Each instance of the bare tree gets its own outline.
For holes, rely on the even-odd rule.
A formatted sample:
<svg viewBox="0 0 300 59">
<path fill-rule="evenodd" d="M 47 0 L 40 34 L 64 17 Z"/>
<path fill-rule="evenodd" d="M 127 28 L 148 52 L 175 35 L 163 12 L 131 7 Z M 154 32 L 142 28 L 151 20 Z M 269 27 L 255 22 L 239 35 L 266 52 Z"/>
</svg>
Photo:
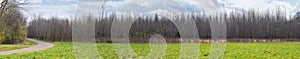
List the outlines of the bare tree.
<svg viewBox="0 0 300 59">
<path fill-rule="evenodd" d="M 23 8 L 20 6 L 27 4 L 25 0 L 22 2 L 14 0 L 2 0 L 1 4 L 0 5 L 0 43 L 5 44 L 19 44 L 23 43 L 23 42 L 26 38 L 26 29 L 25 24 L 26 26 L 26 20 L 24 19 L 26 19 L 20 11 Z"/>
</svg>

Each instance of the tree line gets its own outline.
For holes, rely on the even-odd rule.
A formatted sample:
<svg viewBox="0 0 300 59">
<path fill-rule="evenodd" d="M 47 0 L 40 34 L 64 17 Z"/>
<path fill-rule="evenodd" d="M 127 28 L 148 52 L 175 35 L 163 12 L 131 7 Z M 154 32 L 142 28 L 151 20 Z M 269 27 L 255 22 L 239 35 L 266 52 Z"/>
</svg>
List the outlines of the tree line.
<svg viewBox="0 0 300 59">
<path fill-rule="evenodd" d="M 216 15 L 205 15 L 200 13 L 179 14 L 171 17 L 175 17 L 183 18 L 178 20 L 183 22 L 187 21 L 191 21 L 191 20 L 195 21 L 199 34 L 199 38 L 203 39 L 207 39 L 211 38 L 211 31 L 210 22 L 211 20 L 222 22 L 221 19 L 225 20 L 226 24 L 227 35 L 226 35 L 228 39 L 240 38 L 245 39 L 300 39 L 300 30 L 299 32 L 300 26 L 300 13 L 298 13 L 294 16 L 286 16 L 286 13 L 278 9 L 273 11 L 268 11 L 262 12 L 254 10 L 240 12 L 238 11 L 234 11 L 227 13 L 216 13 Z M 148 40 L 151 36 L 156 34 L 160 34 L 166 38 L 168 42 L 179 42 L 178 38 L 180 38 L 180 34 L 178 30 L 172 21 L 170 17 L 162 16 L 164 15 L 153 14 L 145 16 L 138 15 L 128 16 L 124 16 L 113 13 L 106 17 L 100 16 L 97 18 L 88 18 L 91 19 L 96 19 L 95 26 L 95 37 L 97 40 L 97 42 L 111 42 L 110 38 L 111 36 L 111 28 L 113 21 L 122 21 L 119 23 L 125 23 L 129 21 L 128 19 L 133 19 L 137 20 L 133 23 L 129 32 L 130 36 L 129 37 L 131 42 L 148 42 Z M 47 18 L 38 17 L 29 23 L 28 28 L 28 37 L 33 38 L 37 38 L 52 41 L 72 41 L 72 23 L 71 19 L 63 19 L 55 17 Z"/>
</svg>

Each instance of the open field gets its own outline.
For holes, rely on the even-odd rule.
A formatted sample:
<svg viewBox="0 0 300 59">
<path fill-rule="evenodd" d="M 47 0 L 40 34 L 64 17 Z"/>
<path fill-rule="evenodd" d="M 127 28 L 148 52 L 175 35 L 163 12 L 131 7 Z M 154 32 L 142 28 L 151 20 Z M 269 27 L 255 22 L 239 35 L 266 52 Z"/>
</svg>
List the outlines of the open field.
<svg viewBox="0 0 300 59">
<path fill-rule="evenodd" d="M 263 59 L 295 59 L 300 58 L 300 42 L 287 42 L 283 43 L 227 43 L 224 59 L 240 58 Z M 25 53 L 9 55 L 0 56 L 0 59 L 73 59 L 75 58 L 73 47 L 71 42 L 54 42 L 52 43 L 56 45 L 54 47 L 46 50 L 34 52 Z M 104 59 L 119 59 L 117 55 L 114 52 L 114 48 L 113 50 L 112 44 L 106 43 L 98 43 L 97 45 L 99 53 L 102 57 Z M 170 59 L 179 58 L 180 52 L 180 44 L 168 44 L 166 54 L 165 52 L 164 59 Z M 150 51 L 148 44 L 131 44 L 131 45 L 134 50 L 139 56 L 143 56 L 147 55 Z M 199 54 L 200 52 L 200 58 L 205 59 L 209 58 L 210 50 L 210 44 L 201 43 L 199 47 L 201 48 Z"/>
</svg>

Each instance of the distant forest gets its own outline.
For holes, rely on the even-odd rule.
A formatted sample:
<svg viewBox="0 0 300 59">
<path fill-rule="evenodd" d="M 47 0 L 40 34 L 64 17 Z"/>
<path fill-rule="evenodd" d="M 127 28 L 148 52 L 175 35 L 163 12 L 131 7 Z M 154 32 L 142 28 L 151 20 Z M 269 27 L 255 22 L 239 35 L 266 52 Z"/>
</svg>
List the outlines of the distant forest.
<svg viewBox="0 0 300 59">
<path fill-rule="evenodd" d="M 227 31 L 227 38 L 230 39 L 236 39 L 234 38 L 241 39 L 300 39 L 300 12 L 292 16 L 286 16 L 286 13 L 279 10 L 261 12 L 254 10 L 239 12 L 235 11 L 227 13 L 217 13 L 217 15 L 206 15 L 199 13 L 195 13 L 185 14 L 174 16 L 177 17 L 181 17 L 183 16 L 188 17 L 192 17 L 191 20 L 195 20 L 199 35 L 199 39 L 211 39 L 211 31 L 209 21 L 213 20 L 216 21 L 220 21 L 220 16 L 223 16 L 226 23 Z M 122 16 L 114 14 L 110 14 L 109 16 L 105 17 L 88 17 L 89 20 L 96 20 L 95 29 L 97 42 L 111 42 L 110 38 L 111 36 L 111 28 L 113 20 L 123 20 L 117 17 L 129 18 L 134 19 L 131 17 L 138 17 L 136 22 L 132 26 L 129 33 L 130 35 L 129 37 L 131 42 L 148 42 L 149 37 L 155 34 L 160 34 L 166 38 L 168 42 L 178 42 L 178 38 L 180 38 L 180 34 L 178 30 L 172 21 L 168 18 L 157 14 L 153 14 L 152 16 L 132 16 L 130 17 L 126 16 Z M 52 41 L 72 41 L 72 23 L 71 19 L 64 18 L 66 19 L 56 17 L 48 18 L 36 17 L 35 20 L 31 21 L 28 26 L 28 37 L 33 38 L 37 38 Z M 188 21 L 189 19 L 185 18 L 180 21 Z M 127 21 L 123 19 L 125 24 Z"/>
</svg>

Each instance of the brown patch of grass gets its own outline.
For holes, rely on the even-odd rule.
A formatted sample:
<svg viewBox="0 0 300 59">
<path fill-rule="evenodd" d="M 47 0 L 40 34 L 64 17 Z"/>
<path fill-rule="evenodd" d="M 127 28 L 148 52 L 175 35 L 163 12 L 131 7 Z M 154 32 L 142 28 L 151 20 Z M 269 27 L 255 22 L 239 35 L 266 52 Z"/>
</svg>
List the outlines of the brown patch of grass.
<svg viewBox="0 0 300 59">
<path fill-rule="evenodd" d="M 6 49 L 1 46 L 0 45 L 0 50 L 8 50 Z"/>
</svg>

